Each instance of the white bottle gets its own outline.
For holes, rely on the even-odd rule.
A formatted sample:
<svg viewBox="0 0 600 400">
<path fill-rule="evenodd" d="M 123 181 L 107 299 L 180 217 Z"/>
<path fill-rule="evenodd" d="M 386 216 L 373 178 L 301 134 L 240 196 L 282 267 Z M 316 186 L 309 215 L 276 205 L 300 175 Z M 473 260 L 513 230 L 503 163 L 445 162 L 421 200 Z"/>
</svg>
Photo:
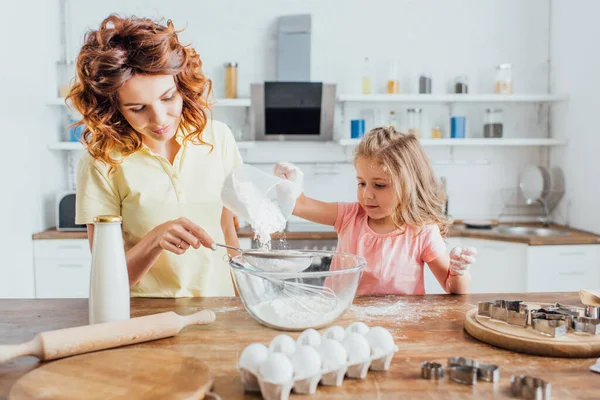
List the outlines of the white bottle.
<svg viewBox="0 0 600 400">
<path fill-rule="evenodd" d="M 122 217 L 106 215 L 94 217 L 94 229 L 90 286 L 89 309 L 89 323 L 91 324 L 130 319 L 130 294 L 128 273 L 121 227 Z"/>
</svg>

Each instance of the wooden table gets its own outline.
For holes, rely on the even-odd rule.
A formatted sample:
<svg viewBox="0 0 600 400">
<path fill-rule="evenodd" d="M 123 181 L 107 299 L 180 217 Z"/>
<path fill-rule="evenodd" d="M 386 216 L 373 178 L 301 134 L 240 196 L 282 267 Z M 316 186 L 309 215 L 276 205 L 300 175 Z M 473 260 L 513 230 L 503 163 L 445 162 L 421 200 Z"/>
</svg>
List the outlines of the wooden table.
<svg viewBox="0 0 600 400">
<path fill-rule="evenodd" d="M 479 301 L 499 298 L 546 302 L 558 301 L 562 303 L 576 305 L 580 304 L 576 294 L 546 294 L 480 295 L 452 296 L 445 295 L 368 297 L 356 299 L 354 306 L 337 322 L 343 326 L 360 319 L 371 326 L 382 325 L 390 329 L 400 349 L 387 372 L 369 372 L 365 380 L 345 380 L 342 387 L 319 387 L 312 399 L 398 399 L 427 398 L 454 399 L 511 398 L 508 391 L 510 375 L 527 374 L 552 382 L 552 399 L 600 399 L 600 376 L 588 370 L 594 359 L 564 359 L 529 356 L 495 348 L 471 338 L 463 329 L 463 314 Z M 181 314 L 187 314 L 202 308 L 211 308 L 217 313 L 217 321 L 208 327 L 188 327 L 175 337 L 137 345 L 135 347 L 164 348 L 196 356 L 208 362 L 215 378 L 214 390 L 226 400 L 245 399 L 259 399 L 261 395 L 244 393 L 236 367 L 237 358 L 244 347 L 253 342 L 268 343 L 278 332 L 261 326 L 248 315 L 237 298 L 132 299 L 132 317 L 173 310 Z M 2 345 L 29 341 L 37 332 L 87 324 L 87 299 L 61 299 L 57 300 L 0 300 L 0 338 Z M 499 365 L 501 370 L 501 380 L 496 384 L 481 382 L 472 387 L 450 382 L 447 377 L 438 382 L 420 379 L 420 364 L 424 361 L 440 361 L 446 365 L 446 357 L 459 355 Z M 42 364 L 32 357 L 25 357 L 0 366 L 0 399 L 6 398 L 12 385 L 19 377 Z M 291 399 L 309 398 L 292 394 Z M 292 332 L 291 337 L 297 337 L 299 332 Z"/>
</svg>

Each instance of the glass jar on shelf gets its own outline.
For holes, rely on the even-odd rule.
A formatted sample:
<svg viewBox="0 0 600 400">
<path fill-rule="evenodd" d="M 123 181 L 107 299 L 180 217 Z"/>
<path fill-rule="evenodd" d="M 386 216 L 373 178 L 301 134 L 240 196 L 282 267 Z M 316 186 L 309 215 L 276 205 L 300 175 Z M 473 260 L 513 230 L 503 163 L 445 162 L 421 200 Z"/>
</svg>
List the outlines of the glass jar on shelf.
<svg viewBox="0 0 600 400">
<path fill-rule="evenodd" d="M 459 94 L 467 94 L 468 92 L 468 85 L 469 81 L 467 76 L 457 76 L 455 80 L 454 89 L 454 93 Z"/>
<path fill-rule="evenodd" d="M 407 111 L 407 133 L 415 135 L 417 137 L 421 137 L 421 124 L 422 120 L 421 118 L 422 110 L 419 108 L 408 108 Z"/>
<path fill-rule="evenodd" d="M 229 62 L 225 64 L 225 98 L 234 99 L 238 98 L 238 62 Z"/>
<path fill-rule="evenodd" d="M 398 64 L 397 60 L 390 60 L 389 63 L 388 68 L 387 91 L 388 94 L 396 94 L 400 93 L 400 89 L 398 77 Z"/>
<path fill-rule="evenodd" d="M 484 119 L 483 136 L 486 138 L 501 138 L 503 135 L 503 110 L 498 108 L 486 108 L 484 115 Z"/>
<path fill-rule="evenodd" d="M 419 79 L 419 94 L 431 94 L 432 92 L 432 76 L 429 72 L 424 72 L 420 74 Z"/>
<path fill-rule="evenodd" d="M 434 139 L 438 139 L 442 138 L 442 134 L 441 127 L 439 126 L 434 126 L 431 131 L 431 138 Z"/>
<path fill-rule="evenodd" d="M 496 67 L 495 82 L 495 93 L 500 94 L 513 94 L 512 79 L 512 65 L 507 63 L 504 64 L 501 64 Z"/>
</svg>

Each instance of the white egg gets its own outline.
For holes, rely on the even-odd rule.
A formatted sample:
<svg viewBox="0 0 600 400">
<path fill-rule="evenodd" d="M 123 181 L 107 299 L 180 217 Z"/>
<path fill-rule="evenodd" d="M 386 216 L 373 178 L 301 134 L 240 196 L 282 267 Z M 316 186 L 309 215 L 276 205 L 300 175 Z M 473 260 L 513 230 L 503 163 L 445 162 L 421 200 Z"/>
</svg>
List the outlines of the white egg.
<svg viewBox="0 0 600 400">
<path fill-rule="evenodd" d="M 299 345 L 307 345 L 317 347 L 321 344 L 321 336 L 317 330 L 311 328 L 302 332 L 297 339 L 296 343 Z"/>
<path fill-rule="evenodd" d="M 364 336 L 354 332 L 349 332 L 345 337 L 342 343 L 348 354 L 348 361 L 351 363 L 357 363 L 365 361 L 369 358 L 371 353 L 371 349 L 369 343 Z"/>
<path fill-rule="evenodd" d="M 389 330 L 380 326 L 372 327 L 365 336 L 371 348 L 372 354 L 376 356 L 381 355 L 388 354 L 394 350 L 394 340 Z"/>
<path fill-rule="evenodd" d="M 258 369 L 260 365 L 267 359 L 269 353 L 268 349 L 264 344 L 258 343 L 254 343 L 247 346 L 242 352 L 239 361 L 239 366 L 248 370 L 249 370 L 255 374 L 258 373 Z"/>
<path fill-rule="evenodd" d="M 331 370 L 339 368 L 342 365 L 346 363 L 347 359 L 347 353 L 344 347 L 340 342 L 333 339 L 324 338 L 321 344 L 318 349 L 320 355 L 323 368 L 327 370 Z"/>
<path fill-rule="evenodd" d="M 269 351 L 275 353 L 283 353 L 288 356 L 290 356 L 294 353 L 296 346 L 295 340 L 288 335 L 282 334 L 277 336 L 270 342 L 269 347 Z"/>
<path fill-rule="evenodd" d="M 328 328 L 327 328 L 323 334 L 323 338 L 333 339 L 341 342 L 344 338 L 345 334 L 345 331 L 343 327 L 339 326 L 332 326 Z"/>
<path fill-rule="evenodd" d="M 345 328 L 346 333 L 353 332 L 358 333 L 362 335 L 364 335 L 370 330 L 369 326 L 362 322 L 354 322 L 349 325 Z"/>
<path fill-rule="evenodd" d="M 299 345 L 291 358 L 291 360 L 294 370 L 294 376 L 298 378 L 305 378 L 319 373 L 321 365 L 321 357 L 315 348 L 305 345 Z"/>
<path fill-rule="evenodd" d="M 282 353 L 271 353 L 263 363 L 259 366 L 259 376 L 265 381 L 276 384 L 282 384 L 290 381 L 293 376 L 293 367 L 291 361 Z"/>
</svg>

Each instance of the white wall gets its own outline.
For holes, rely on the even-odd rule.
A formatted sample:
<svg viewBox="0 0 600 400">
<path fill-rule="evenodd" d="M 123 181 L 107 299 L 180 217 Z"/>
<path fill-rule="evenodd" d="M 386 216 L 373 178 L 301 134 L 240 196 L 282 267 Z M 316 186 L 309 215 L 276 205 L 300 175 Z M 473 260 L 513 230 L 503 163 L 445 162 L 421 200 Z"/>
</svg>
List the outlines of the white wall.
<svg viewBox="0 0 600 400">
<path fill-rule="evenodd" d="M 179 29 L 187 26 L 180 39 L 195 46 L 203 59 L 205 72 L 213 79 L 216 97 L 223 94 L 223 64 L 227 61 L 239 61 L 240 96 L 248 95 L 248 84 L 275 78 L 275 32 L 277 17 L 285 14 L 308 13 L 312 14 L 312 80 L 338 83 L 338 93 L 358 93 L 363 58 L 368 55 L 376 65 L 376 88 L 382 92 L 389 58 L 399 58 L 402 92 L 413 92 L 418 74 L 426 67 L 433 75 L 433 93 L 442 93 L 455 75 L 470 75 L 470 92 L 492 92 L 494 65 L 504 62 L 514 63 L 514 90 L 519 93 L 545 92 L 547 88 L 548 26 L 549 0 L 452 0 L 375 0 L 367 3 L 357 0 L 255 0 L 217 0 L 168 2 L 164 0 L 109 0 L 105 1 L 71 1 L 71 48 L 80 46 L 84 32 L 97 26 L 109 13 L 170 18 Z M 25 0 L 21 2 L 3 2 L 0 8 L 5 18 L 1 28 L 4 47 L 0 71 L 3 94 L 0 118 L 7 140 L 0 175 L 8 194 L 0 197 L 6 213 L 0 232 L 3 260 L 0 264 L 0 297 L 9 297 L 33 291 L 30 234 L 53 225 L 53 194 L 67 186 L 63 153 L 48 151 L 46 146 L 60 137 L 59 109 L 45 104 L 56 92 L 56 62 L 59 58 L 58 1 Z M 518 171 L 527 163 L 540 162 L 545 153 L 537 149 L 503 148 L 481 149 L 456 149 L 453 154 L 444 148 L 427 150 L 433 162 L 444 162 L 452 158 L 460 160 L 487 160 L 489 165 L 435 165 L 436 172 L 448 178 L 451 212 L 456 217 L 497 217 L 502 207 L 502 189 L 516 186 Z M 313 166 L 314 161 L 349 160 L 351 155 L 339 147 L 318 145 L 286 144 L 274 149 L 272 144 L 265 144 L 243 152 L 248 161 L 275 161 L 279 158 L 307 162 L 307 193 L 326 200 L 352 200 L 355 187 L 352 164 Z M 545 119 L 539 119 L 536 107 L 505 107 L 505 137 L 539 137 L 544 135 Z M 471 136 L 480 136 L 484 106 L 474 105 L 465 109 Z M 442 106 L 425 108 L 426 124 L 446 124 L 448 110 Z M 244 110 L 227 112 L 215 111 L 217 117 L 235 125 L 244 122 Z M 364 107 L 349 107 L 345 113 L 347 120 L 363 111 Z M 339 119 L 336 126 L 336 137 L 348 137 Z M 378 110 L 384 122 L 390 108 Z M 7 281 L 8 272 L 18 277 Z"/>
<path fill-rule="evenodd" d="M 37 2 L 1 2 L 0 12 L 7 21 L 0 28 L 2 40 L 2 58 L 0 62 L 0 125 L 2 132 L 2 155 L 0 159 L 0 180 L 2 187 L 0 198 L 0 209 L 2 213 L 0 225 L 0 297 L 30 297 L 34 296 L 32 246 L 31 235 L 52 223 L 50 198 L 53 193 L 63 185 L 64 178 L 62 160 L 57 155 L 47 151 L 47 144 L 57 139 L 57 119 L 52 110 L 44 106 L 48 95 L 47 89 L 52 88 L 55 55 L 52 51 L 58 38 L 54 6 L 53 2 L 36 1 Z"/>
<path fill-rule="evenodd" d="M 600 87 L 600 53 L 597 40 L 600 36 L 600 28 L 595 17 L 600 14 L 600 2 L 593 0 L 578 0 L 568 2 L 556 1 L 552 2 L 552 43 L 551 54 L 553 62 L 553 86 L 556 91 L 569 91 L 570 100 L 564 112 L 557 114 L 553 122 L 554 129 L 566 132 L 569 138 L 569 144 L 566 149 L 555 152 L 554 157 L 565 169 L 568 199 L 562 205 L 560 211 L 573 226 L 600 234 L 600 213 L 599 209 L 600 189 L 596 173 L 600 168 L 600 161 L 598 154 L 600 147 L 600 137 L 597 120 L 600 107 L 600 99 L 597 94 Z"/>
</svg>

